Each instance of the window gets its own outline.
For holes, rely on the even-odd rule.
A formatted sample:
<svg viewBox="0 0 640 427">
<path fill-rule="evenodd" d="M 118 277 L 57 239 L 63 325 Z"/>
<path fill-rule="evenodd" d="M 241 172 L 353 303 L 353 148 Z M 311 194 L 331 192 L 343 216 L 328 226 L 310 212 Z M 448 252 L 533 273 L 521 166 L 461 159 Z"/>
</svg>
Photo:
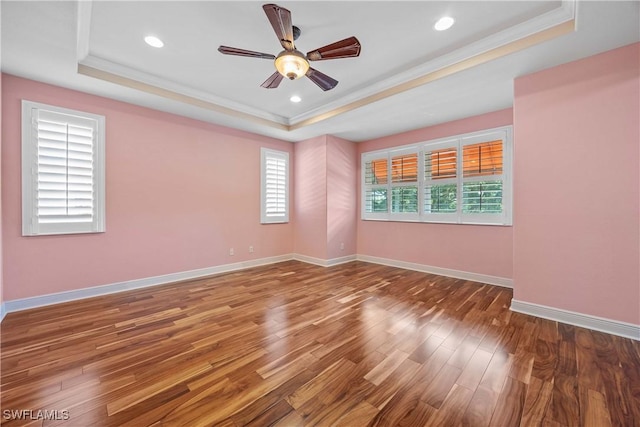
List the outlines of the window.
<svg viewBox="0 0 640 427">
<path fill-rule="evenodd" d="M 284 223 L 289 221 L 289 153 L 263 148 L 261 150 L 261 223 Z"/>
<path fill-rule="evenodd" d="M 101 232 L 105 232 L 104 146 L 105 118 L 101 116 L 27 101 L 22 101 L 22 211 L 23 215 L 22 232 L 24 236 Z"/>
<path fill-rule="evenodd" d="M 388 162 L 386 156 L 382 158 L 373 158 L 365 163 L 364 172 L 364 201 L 365 211 L 369 214 L 371 218 L 376 218 L 376 215 L 385 215 L 388 211 L 388 196 L 387 192 Z"/>
<path fill-rule="evenodd" d="M 458 140 L 450 140 L 426 145 L 422 157 L 424 161 L 424 182 L 423 186 L 424 198 L 424 208 L 423 213 L 425 220 L 437 222 L 457 222 L 458 205 L 457 200 L 458 177 L 457 168 L 458 156 L 456 147 Z"/>
<path fill-rule="evenodd" d="M 511 196 L 510 165 L 512 140 L 510 126 L 497 129 L 469 134 L 381 151 L 362 154 L 363 176 L 363 189 L 362 218 L 386 220 L 511 225 Z"/>
<path fill-rule="evenodd" d="M 462 181 L 462 204 L 463 214 L 501 215 L 503 211 L 503 188 L 504 184 L 503 167 L 504 162 L 503 143 L 501 139 L 486 142 L 486 138 L 471 138 L 463 140 L 462 149 L 463 174 Z"/>
</svg>

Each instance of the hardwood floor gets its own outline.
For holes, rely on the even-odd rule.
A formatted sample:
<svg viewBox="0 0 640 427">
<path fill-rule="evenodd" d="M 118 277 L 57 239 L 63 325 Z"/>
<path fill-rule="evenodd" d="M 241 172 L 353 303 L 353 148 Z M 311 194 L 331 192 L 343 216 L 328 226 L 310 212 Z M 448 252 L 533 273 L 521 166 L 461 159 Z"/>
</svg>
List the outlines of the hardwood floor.
<svg viewBox="0 0 640 427">
<path fill-rule="evenodd" d="M 408 426 L 640 426 L 640 343 L 634 341 L 515 313 L 508 309 L 513 294 L 509 289 L 360 262 L 325 268 L 293 261 L 234 273 L 8 314 L 2 324 L 1 343 L 2 425 L 132 426 L 265 425 Z M 34 420 L 8 419 L 21 414 Z M 48 417 L 69 419 L 43 420 Z"/>
</svg>

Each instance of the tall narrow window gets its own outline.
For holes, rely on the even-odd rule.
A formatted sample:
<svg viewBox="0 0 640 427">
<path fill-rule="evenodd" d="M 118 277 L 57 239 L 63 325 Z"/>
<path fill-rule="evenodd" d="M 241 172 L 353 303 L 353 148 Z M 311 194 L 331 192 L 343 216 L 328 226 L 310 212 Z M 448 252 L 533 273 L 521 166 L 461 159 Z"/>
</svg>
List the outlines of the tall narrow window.
<svg viewBox="0 0 640 427">
<path fill-rule="evenodd" d="M 284 223 L 289 221 L 289 153 L 263 148 L 261 150 L 261 223 Z"/>
<path fill-rule="evenodd" d="M 457 150 L 456 141 L 447 141 L 427 148 L 424 152 L 425 175 L 424 173 L 424 214 L 427 219 L 433 221 L 455 221 L 457 209 Z"/>
<path fill-rule="evenodd" d="M 105 231 L 104 175 L 104 142 L 105 120 L 102 116 L 26 101 L 22 101 L 22 183 L 23 235 L 28 236 L 54 234 L 88 233 Z"/>
<path fill-rule="evenodd" d="M 374 158 L 366 160 L 364 166 L 364 211 L 370 214 L 386 214 L 388 211 L 388 193 L 387 189 L 388 179 L 388 161 L 386 156 L 382 158 Z"/>
<path fill-rule="evenodd" d="M 461 214 L 470 220 L 480 222 L 484 220 L 492 222 L 505 222 L 505 203 L 511 199 L 506 197 L 506 188 L 504 164 L 505 137 L 498 133 L 474 137 L 463 138 L 461 142 L 462 158 L 462 205 Z"/>
<path fill-rule="evenodd" d="M 396 154 L 391 157 L 391 212 L 401 214 L 418 214 L 418 155 L 416 151 L 409 153 L 400 153 Z"/>
</svg>

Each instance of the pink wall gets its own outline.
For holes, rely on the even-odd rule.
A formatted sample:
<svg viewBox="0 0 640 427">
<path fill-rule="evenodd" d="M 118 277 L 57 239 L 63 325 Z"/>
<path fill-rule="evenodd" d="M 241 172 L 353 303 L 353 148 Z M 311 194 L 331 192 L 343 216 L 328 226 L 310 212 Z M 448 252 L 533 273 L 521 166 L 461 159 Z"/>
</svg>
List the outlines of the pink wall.
<svg viewBox="0 0 640 427">
<path fill-rule="evenodd" d="M 324 261 L 356 254 L 356 171 L 357 163 L 356 148 L 353 143 L 331 136 L 326 135 L 295 143 L 295 215 L 294 250 L 296 254 L 317 258 Z M 340 249 L 343 242 L 345 249 Z"/>
<path fill-rule="evenodd" d="M 512 279 L 512 227 L 393 222 L 373 221 L 364 221 L 359 219 L 357 233 L 357 254 L 367 255 L 455 270 Z M 358 157 L 364 152 L 398 146 L 512 124 L 512 109 L 507 109 L 465 119 L 364 142 L 358 144 Z M 358 196 L 358 219 L 360 216 L 360 200 Z M 358 190 L 361 183 L 358 178 Z"/>
<path fill-rule="evenodd" d="M 356 254 L 357 202 L 358 198 L 357 189 L 357 148 L 354 143 L 331 136 L 327 136 L 327 256 L 328 260 Z M 345 246 L 341 250 L 341 244 Z"/>
<path fill-rule="evenodd" d="M 326 164 L 327 153 L 326 146 L 326 136 L 321 136 L 300 142 L 295 144 L 295 164 L 294 168 L 295 194 L 294 213 L 295 217 L 294 252 L 298 254 L 318 258 L 323 260 L 327 258 L 326 238 L 327 234 L 327 204 L 326 200 L 327 194 L 326 181 L 327 177 Z"/>
<path fill-rule="evenodd" d="M 4 299 L 11 300 L 184 271 L 291 253 L 293 242 L 293 224 L 260 225 L 260 146 L 293 152 L 293 144 L 49 85 L 5 75 L 3 79 L 2 176 L 2 229 L 4 241 Z M 20 118 L 21 98 L 106 115 L 106 233 L 82 235 L 21 237 L 20 152 Z M 255 253 L 248 253 L 248 245 L 254 245 Z M 231 247 L 235 248 L 235 256 L 228 255 Z"/>
<path fill-rule="evenodd" d="M 514 299 L 640 325 L 640 130 L 640 43 L 636 44 L 519 78 L 515 82 L 514 123 L 515 140 Z"/>
<path fill-rule="evenodd" d="M 534 303 L 640 325 L 640 43 L 516 79 L 514 108 L 356 144 L 326 135 L 293 144 L 6 75 L 0 79 L 2 127 L 0 155 L 0 260 L 0 301 L 22 298 L 296 252 L 325 260 L 355 253 L 513 279 L 515 300 Z M 514 123 L 514 227 L 360 221 L 360 153 L 495 127 Z M 89 235 L 20 237 L 20 103 L 21 98 L 105 115 L 107 119 L 107 233 Z M 292 220 L 291 224 L 259 225 L 259 162 L 261 146 L 289 151 L 292 155 Z M 248 245 L 254 245 L 255 253 L 248 254 Z M 234 247 L 236 256 L 229 256 L 229 247 Z"/>
<path fill-rule="evenodd" d="M 2 153 L 2 132 L 0 132 L 0 305 L 4 304 L 4 282 L 3 278 L 4 274 L 3 261 L 3 249 L 2 220 Z M 2 98 L 2 85 L 3 83 L 2 78 L 2 74 L 0 71 L 0 101 Z M 0 102 L 0 129 L 2 129 L 2 102 Z M 0 319 L 1 321 L 1 314 Z"/>
</svg>

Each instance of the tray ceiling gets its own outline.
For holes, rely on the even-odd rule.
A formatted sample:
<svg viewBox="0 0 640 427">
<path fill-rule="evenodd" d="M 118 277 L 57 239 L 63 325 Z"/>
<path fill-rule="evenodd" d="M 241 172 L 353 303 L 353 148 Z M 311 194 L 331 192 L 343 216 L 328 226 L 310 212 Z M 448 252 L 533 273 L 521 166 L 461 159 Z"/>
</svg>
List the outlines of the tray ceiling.
<svg viewBox="0 0 640 427">
<path fill-rule="evenodd" d="M 274 70 L 273 61 L 223 55 L 216 51 L 219 44 L 276 54 L 282 49 L 259 2 L 173 2 L 169 1 L 57 2 L 2 2 L 2 69 L 6 72 L 240 129 L 294 141 L 329 133 L 355 142 L 512 106 L 514 77 L 639 41 L 638 2 L 581 2 L 567 1 L 383 2 L 278 2 L 291 11 L 293 23 L 303 31 L 296 44 L 303 53 L 355 34 L 363 45 L 360 57 L 316 62 L 311 66 L 340 81 L 336 88 L 325 93 L 307 79 L 283 81 L 278 89 L 264 89 L 259 86 Z M 439 33 L 432 28 L 437 19 L 447 14 L 457 20 L 451 29 Z M 152 33 L 164 41 L 164 48 L 149 47 L 142 38 Z M 293 94 L 303 98 L 298 104 L 289 101 Z"/>
</svg>

